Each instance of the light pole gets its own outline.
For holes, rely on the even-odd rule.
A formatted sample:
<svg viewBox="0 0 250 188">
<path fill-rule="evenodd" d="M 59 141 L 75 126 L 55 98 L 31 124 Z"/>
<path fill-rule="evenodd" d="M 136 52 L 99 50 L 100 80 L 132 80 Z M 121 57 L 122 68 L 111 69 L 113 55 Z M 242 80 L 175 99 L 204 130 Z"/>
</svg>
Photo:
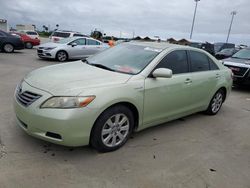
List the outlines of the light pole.
<svg viewBox="0 0 250 188">
<path fill-rule="evenodd" d="M 200 0 L 194 0 L 196 4 L 195 5 L 195 9 L 192 23 L 191 31 L 190 35 L 190 39 L 192 39 L 193 31 L 195 21 L 196 15 L 196 14 L 198 3 Z"/>
<path fill-rule="evenodd" d="M 238 13 L 236 11 L 232 11 L 231 14 L 232 16 L 230 25 L 227 37 L 226 43 L 228 43 L 229 38 L 232 27 L 233 22 L 234 18 L 234 16 Z"/>
</svg>

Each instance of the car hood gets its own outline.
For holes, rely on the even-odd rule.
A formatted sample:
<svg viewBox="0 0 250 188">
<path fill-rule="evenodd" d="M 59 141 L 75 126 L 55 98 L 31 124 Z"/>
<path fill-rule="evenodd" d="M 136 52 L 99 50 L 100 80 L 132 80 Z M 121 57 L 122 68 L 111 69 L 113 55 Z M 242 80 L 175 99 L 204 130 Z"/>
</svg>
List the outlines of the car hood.
<svg viewBox="0 0 250 188">
<path fill-rule="evenodd" d="M 231 58 L 226 58 L 228 59 L 224 59 L 223 61 L 225 65 L 239 66 L 246 67 L 250 67 L 250 60 L 243 59 Z"/>
<path fill-rule="evenodd" d="M 86 64 L 81 61 L 77 61 L 75 62 L 62 64 L 50 66 L 38 69 L 28 74 L 23 80 L 33 87 L 43 90 L 52 94 L 52 95 L 63 96 L 74 96 L 78 95 L 84 91 L 85 89 L 99 87 L 103 87 L 112 85 L 117 84 L 121 84 L 125 83 L 130 79 L 132 75 L 124 74 L 110 71 L 106 70 Z"/>
<path fill-rule="evenodd" d="M 51 47 L 57 47 L 65 45 L 65 44 L 56 43 L 52 42 L 47 42 L 49 43 L 45 43 L 39 46 L 40 47 L 46 48 Z"/>
</svg>

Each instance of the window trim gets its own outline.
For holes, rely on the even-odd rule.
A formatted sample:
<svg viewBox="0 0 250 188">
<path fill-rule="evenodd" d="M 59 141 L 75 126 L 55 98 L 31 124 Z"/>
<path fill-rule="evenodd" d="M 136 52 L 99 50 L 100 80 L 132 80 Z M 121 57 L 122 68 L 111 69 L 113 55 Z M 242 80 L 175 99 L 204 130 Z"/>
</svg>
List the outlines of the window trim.
<svg viewBox="0 0 250 188">
<path fill-rule="evenodd" d="M 84 45 L 80 45 L 78 44 L 76 45 L 82 46 L 86 46 L 86 41 L 87 41 L 86 38 L 78 38 L 80 39 L 75 39 L 75 40 L 70 42 L 68 45 L 73 45 L 71 44 L 76 42 L 75 41 L 82 39 L 84 39 L 85 40 L 85 44 Z"/>
</svg>

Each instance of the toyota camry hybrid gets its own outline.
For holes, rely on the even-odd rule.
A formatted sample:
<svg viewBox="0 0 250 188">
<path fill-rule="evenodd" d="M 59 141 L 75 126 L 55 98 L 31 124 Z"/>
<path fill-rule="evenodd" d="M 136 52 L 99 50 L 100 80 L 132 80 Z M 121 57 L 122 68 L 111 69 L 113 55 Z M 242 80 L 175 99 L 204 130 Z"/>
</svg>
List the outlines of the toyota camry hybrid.
<svg viewBox="0 0 250 188">
<path fill-rule="evenodd" d="M 217 114 L 231 90 L 232 82 L 232 72 L 208 53 L 202 50 L 190 47 L 174 45 L 166 43 L 131 42 L 122 44 L 104 51 L 85 60 L 50 66 L 38 69 L 28 74 L 17 86 L 14 99 L 14 107 L 18 124 L 28 134 L 43 140 L 66 146 L 79 146 L 90 145 L 101 152 L 113 151 L 124 145 L 133 131 L 138 131 L 198 112 L 204 112 L 210 115 Z"/>
</svg>

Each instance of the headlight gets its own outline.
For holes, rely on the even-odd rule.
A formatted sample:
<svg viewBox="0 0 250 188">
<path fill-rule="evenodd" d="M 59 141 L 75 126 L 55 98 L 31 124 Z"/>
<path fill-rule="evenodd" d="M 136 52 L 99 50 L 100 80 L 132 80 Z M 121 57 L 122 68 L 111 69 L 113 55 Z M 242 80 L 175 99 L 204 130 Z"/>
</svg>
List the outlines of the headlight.
<svg viewBox="0 0 250 188">
<path fill-rule="evenodd" d="M 51 50 L 57 48 L 55 47 L 45 47 L 44 50 Z"/>
<path fill-rule="evenodd" d="M 44 102 L 41 106 L 41 108 L 59 108 L 63 109 L 74 108 L 79 108 L 87 106 L 90 103 L 95 99 L 95 96 L 88 96 L 84 97 L 54 97 L 50 98 Z"/>
</svg>

